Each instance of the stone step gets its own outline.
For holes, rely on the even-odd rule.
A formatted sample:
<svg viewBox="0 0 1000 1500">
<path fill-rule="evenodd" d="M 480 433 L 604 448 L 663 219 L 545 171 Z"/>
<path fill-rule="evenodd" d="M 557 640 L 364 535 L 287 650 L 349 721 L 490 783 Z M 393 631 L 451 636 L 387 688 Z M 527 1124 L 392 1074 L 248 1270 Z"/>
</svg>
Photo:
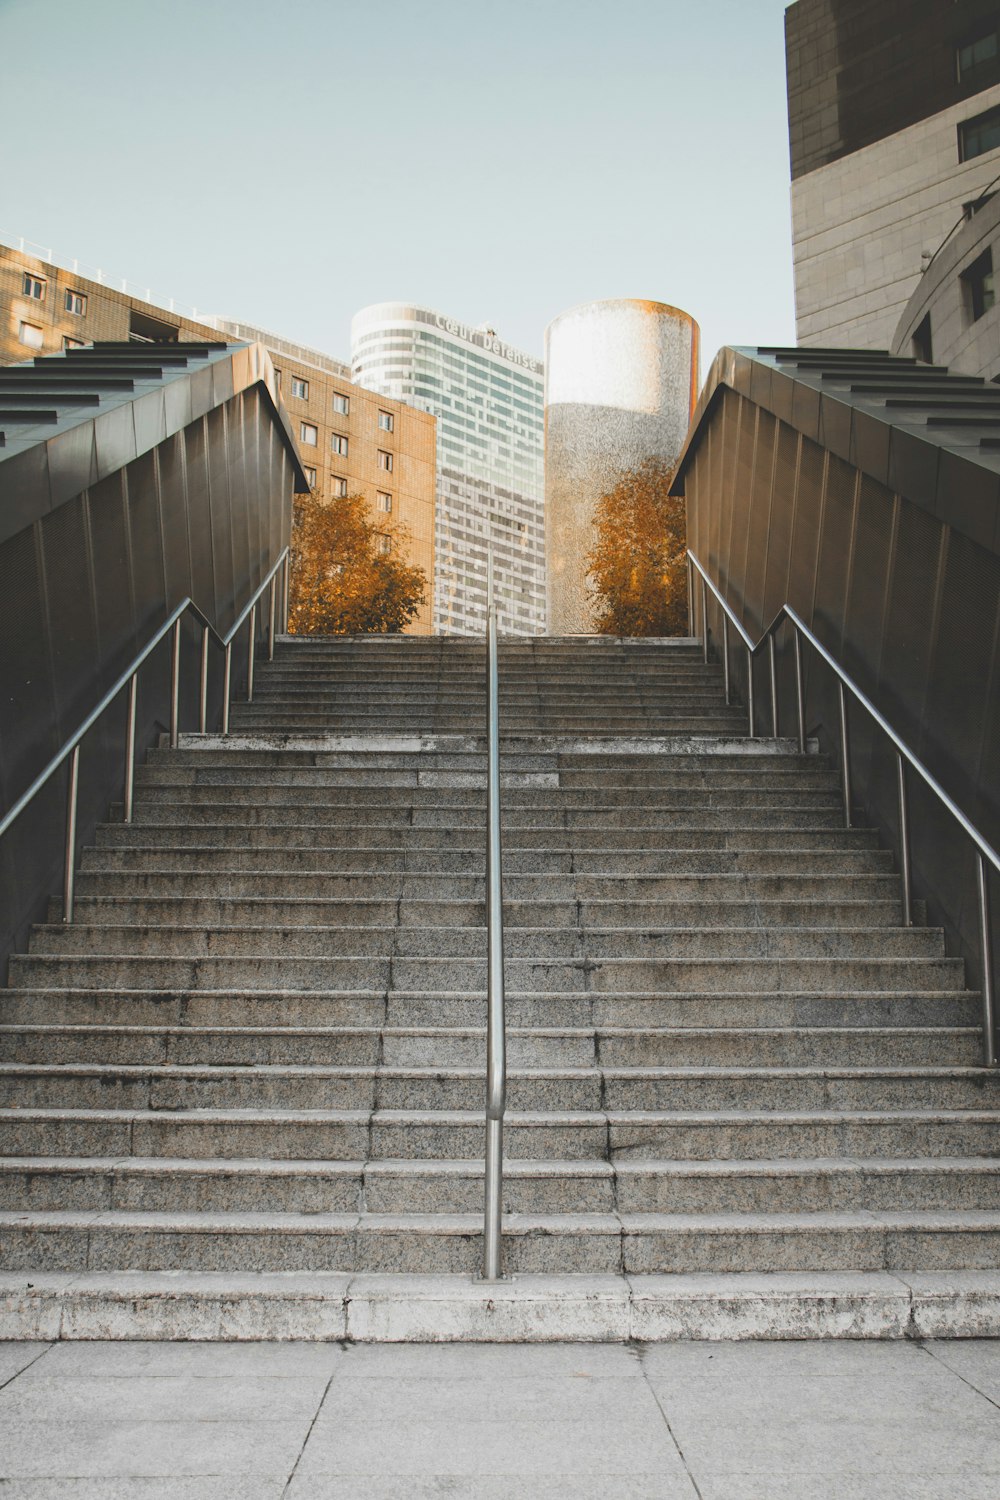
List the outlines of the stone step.
<svg viewBox="0 0 1000 1500">
<path fill-rule="evenodd" d="M 299 776 L 314 770 L 367 769 L 374 780 L 388 770 L 469 770 L 484 773 L 486 765 L 485 739 L 466 736 L 442 737 L 360 737 L 321 735 L 292 742 L 303 748 L 288 748 L 288 736 L 247 736 L 181 735 L 179 749 L 150 748 L 145 765 L 137 766 L 137 776 L 188 777 L 192 772 Z M 632 775 L 738 774 L 760 779 L 772 776 L 822 775 L 834 769 L 829 757 L 814 753 L 799 756 L 782 741 L 708 738 L 649 743 L 594 741 L 609 748 L 562 749 L 548 737 L 512 742 L 522 748 L 508 748 L 508 740 L 501 740 L 501 770 L 544 770 L 575 771 Z"/>
<path fill-rule="evenodd" d="M 272 956 L 272 952 L 166 954 L 43 952 L 37 950 L 10 958 L 10 982 L 16 987 L 102 988 L 272 990 L 284 984 L 293 989 L 425 990 L 445 993 L 486 988 L 486 959 L 414 955 Z M 856 956 L 633 958 L 509 958 L 505 969 L 510 989 L 530 992 L 589 991 L 609 995 L 642 991 L 718 993 L 844 988 L 865 990 L 961 989 L 965 977 L 961 959 L 905 956 L 887 959 L 864 954 Z M 248 947 L 261 938 L 248 932 L 242 935 Z"/>
<path fill-rule="evenodd" d="M 75 899 L 75 922 L 81 926 L 226 927 L 249 924 L 268 928 L 292 926 L 486 927 L 485 900 L 446 898 L 437 893 L 425 899 L 394 897 L 307 899 L 146 897 L 133 899 L 89 896 L 83 893 Z M 564 931 L 598 928 L 772 928 L 801 927 L 888 928 L 902 925 L 900 900 L 811 901 L 709 900 L 682 902 L 631 902 L 623 900 L 579 900 L 568 896 L 562 900 L 507 899 L 504 904 L 505 930 L 542 927 Z M 50 903 L 49 923 L 60 924 L 62 902 Z"/>
<path fill-rule="evenodd" d="M 157 870 L 85 870 L 77 879 L 77 911 L 91 920 L 94 904 L 121 901 L 180 901 L 212 904 L 253 901 L 276 902 L 288 906 L 300 902 L 364 901 L 370 898 L 394 901 L 484 901 L 485 876 L 374 870 L 369 875 L 285 870 L 192 870 L 164 855 Z M 505 902 L 613 902 L 626 910 L 642 904 L 687 904 L 706 909 L 712 905 L 764 904 L 767 910 L 823 902 L 865 902 L 871 910 L 888 904 L 899 910 L 898 879 L 891 875 L 783 875 L 608 876 L 560 875 L 506 875 L 503 882 Z M 51 911 L 58 914 L 62 904 L 53 901 Z"/>
<path fill-rule="evenodd" d="M 485 1052 L 485 1027 L 287 1026 L 278 1028 L 248 1027 L 155 1026 L 128 1024 L 128 1002 L 116 1007 L 121 1023 L 98 1025 L 0 1025 L 0 1062 L 58 1064 L 98 1061 L 108 1064 L 354 1066 L 482 1068 Z M 890 1059 L 894 1067 L 976 1067 L 981 1053 L 981 1034 L 976 1027 L 726 1027 L 508 1028 L 506 1057 L 511 1068 L 608 1067 L 874 1067 Z"/>
<path fill-rule="evenodd" d="M 760 1213 L 880 1212 L 898 1210 L 1000 1210 L 1000 1162 L 971 1158 L 875 1159 L 806 1159 L 746 1161 L 510 1161 L 503 1173 L 505 1214 Z M 0 1163 L 0 1211 L 44 1212 L 269 1213 L 474 1214 L 482 1210 L 484 1186 L 482 1163 L 459 1160 L 310 1161 L 143 1159 L 9 1157 Z"/>
<path fill-rule="evenodd" d="M 314 772 L 311 777 L 334 776 L 336 781 L 266 781 L 260 772 L 230 784 L 213 780 L 142 786 L 139 799 L 143 805 L 219 805 L 240 806 L 264 803 L 350 808 L 357 806 L 396 808 L 443 806 L 454 808 L 480 808 L 484 802 L 485 776 L 454 771 L 396 772 L 393 782 L 375 782 L 362 771 Z M 841 807 L 840 791 L 833 785 L 823 786 L 802 776 L 757 779 L 735 773 L 729 782 L 692 776 L 687 784 L 676 778 L 602 788 L 568 784 L 566 772 L 517 772 L 501 779 L 510 794 L 504 798 L 505 810 L 559 807 L 585 809 L 629 808 L 637 804 L 667 808 L 808 805 Z"/>
<path fill-rule="evenodd" d="M 483 990 L 464 992 L 385 990 L 201 989 L 176 986 L 169 990 L 69 985 L 60 987 L 14 987 L 0 992 L 0 1019 L 7 1025 L 35 1025 L 42 1015 L 49 1024 L 76 1026 L 96 1025 L 291 1028 L 302 1027 L 405 1028 L 485 1026 L 486 1004 Z M 711 1029 L 720 1033 L 749 1027 L 918 1028 L 960 1027 L 979 1030 L 980 996 L 957 986 L 945 989 L 903 987 L 898 990 L 834 990 L 685 993 L 518 992 L 508 988 L 506 998 L 507 1024 L 513 1028 Z"/>
<path fill-rule="evenodd" d="M 908 1270 L 914 1265 L 938 1264 L 943 1256 L 952 1269 L 993 1269 L 1000 1249 L 1000 1216 L 994 1211 L 907 1210 L 859 1213 L 505 1215 L 504 1262 L 507 1273 L 705 1273 L 834 1270 Z M 480 1215 L 271 1214 L 235 1213 L 163 1214 L 109 1210 L 92 1214 L 65 1212 L 0 1213 L 0 1261 L 4 1270 L 242 1270 L 248 1265 L 270 1271 L 333 1270 L 475 1273 L 482 1260 Z"/>
<path fill-rule="evenodd" d="M 246 789 L 242 796 L 230 796 L 226 789 L 193 787 L 173 792 L 150 791 L 135 805 L 134 818 L 138 824 L 226 824 L 238 818 L 249 824 L 343 823 L 346 814 L 354 825 L 485 827 L 486 811 L 482 793 L 462 797 L 462 790 L 433 787 L 400 789 L 403 795 L 382 795 L 376 790 L 346 788 L 325 793 L 320 789 Z M 737 814 L 739 821 L 749 824 L 786 816 L 807 816 L 812 827 L 837 827 L 843 820 L 840 798 L 832 792 L 756 791 L 742 790 L 684 794 L 660 792 L 611 794 L 603 806 L 594 793 L 563 791 L 551 785 L 507 802 L 500 817 L 503 828 L 582 827 L 586 828 L 670 826 L 680 815 L 688 826 L 697 826 L 702 818 L 711 826 L 723 826 Z"/>
<path fill-rule="evenodd" d="M 50 1064 L 0 1064 L 0 1109 L 239 1110 L 248 1109 L 406 1111 L 447 1110 L 474 1111 L 484 1100 L 484 1067 L 341 1067 L 256 1065 L 239 1067 L 78 1063 Z M 1000 1089 L 984 1068 L 615 1068 L 508 1069 L 508 1107 L 524 1112 L 631 1111 L 795 1111 L 825 1108 L 858 1111 L 885 1108 L 951 1111 L 1000 1107 Z"/>
<path fill-rule="evenodd" d="M 251 958 L 281 955 L 287 959 L 383 956 L 441 959 L 485 958 L 487 937 L 484 925 L 447 926 L 442 923 L 406 926 L 390 923 L 267 926 L 263 923 L 209 926 L 87 924 L 81 920 L 70 925 L 58 923 L 35 927 L 31 958 L 47 955 L 167 955 Z M 534 959 L 548 962 L 621 960 L 662 962 L 748 960 L 935 958 L 945 953 L 942 929 L 891 927 L 675 927 L 671 928 L 512 926 L 504 932 L 505 954 L 510 963 Z"/>
</svg>

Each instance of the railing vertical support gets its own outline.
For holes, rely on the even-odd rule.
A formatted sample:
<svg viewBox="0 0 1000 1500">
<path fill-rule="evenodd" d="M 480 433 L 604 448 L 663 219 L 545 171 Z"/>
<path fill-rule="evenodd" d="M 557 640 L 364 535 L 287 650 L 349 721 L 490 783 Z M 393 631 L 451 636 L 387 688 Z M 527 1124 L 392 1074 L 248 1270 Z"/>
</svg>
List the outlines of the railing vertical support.
<svg viewBox="0 0 1000 1500">
<path fill-rule="evenodd" d="M 75 873 L 80 747 L 79 743 L 74 746 L 70 756 L 68 776 L 64 856 L 63 904 L 62 919 L 64 923 L 71 924 L 74 918 Z"/>
<path fill-rule="evenodd" d="M 997 1066 L 994 1010 L 994 985 L 991 917 L 990 909 L 989 874 L 983 853 L 977 849 L 977 878 L 982 974 L 983 1063 L 988 1067 Z"/>
<path fill-rule="evenodd" d="M 904 926 L 909 927 L 913 925 L 912 870 L 908 794 L 905 763 L 902 755 L 897 751 L 896 755 L 900 854 L 900 870 L 902 881 L 902 913 Z"/>
<path fill-rule="evenodd" d="M 729 624 L 728 617 L 723 610 L 722 619 L 723 644 L 724 685 L 725 691 L 725 700 L 727 707 L 731 705 L 731 693 L 729 651 Z"/>
<path fill-rule="evenodd" d="M 179 618 L 174 625 L 172 633 L 171 662 L 170 732 L 170 748 L 177 748 L 179 740 L 179 694 L 180 666 L 181 622 Z"/>
<path fill-rule="evenodd" d="M 199 733 L 206 734 L 207 728 L 208 678 L 210 633 L 208 626 L 203 626 L 202 633 L 199 691 Z"/>
<path fill-rule="evenodd" d="M 224 658 L 223 683 L 222 728 L 222 735 L 229 735 L 230 717 L 232 645 L 230 641 L 225 647 Z"/>
<path fill-rule="evenodd" d="M 124 787 L 124 823 L 132 823 L 134 799 L 134 769 L 136 730 L 138 673 L 134 672 L 129 680 L 127 710 Z"/>
<path fill-rule="evenodd" d="M 686 560 L 687 580 L 687 594 L 688 634 L 690 638 L 695 636 L 694 576 L 694 569 L 689 555 Z"/>
<path fill-rule="evenodd" d="M 852 827 L 852 796 L 849 751 L 849 733 L 846 691 L 843 681 L 838 679 L 838 691 L 843 804 L 845 827 L 849 829 Z"/>
<path fill-rule="evenodd" d="M 794 627 L 794 652 L 796 681 L 797 721 L 799 752 L 803 756 L 806 752 L 806 733 L 805 694 L 801 634 L 797 627 Z"/>
<path fill-rule="evenodd" d="M 250 611 L 249 622 L 247 683 L 247 704 L 252 703 L 253 699 L 257 611 L 257 606 L 255 602 Z"/>
<path fill-rule="evenodd" d="M 506 1058 L 502 886 L 497 623 L 493 591 L 493 560 L 491 547 L 488 554 L 487 601 L 487 770 L 488 797 L 487 840 L 487 1077 L 483 1280 L 496 1282 L 501 1276 L 503 1126 L 506 1098 Z"/>
<path fill-rule="evenodd" d="M 268 661 L 273 661 L 274 653 L 275 622 L 276 614 L 276 577 L 272 576 L 269 591 L 268 651 Z"/>
<path fill-rule="evenodd" d="M 281 633 L 287 633 L 289 616 L 290 570 L 290 554 L 286 552 L 282 573 L 282 598 Z"/>
<path fill-rule="evenodd" d="M 748 647 L 746 648 L 748 681 L 747 692 L 748 720 L 749 727 L 748 732 L 751 739 L 756 737 L 755 724 L 754 664 L 752 650 Z"/>
<path fill-rule="evenodd" d="M 772 735 L 776 740 L 779 736 L 779 715 L 777 681 L 776 656 L 775 636 L 773 630 L 768 637 L 768 652 L 771 705 Z"/>
<path fill-rule="evenodd" d="M 709 659 L 708 648 L 707 596 L 707 585 L 702 578 L 701 589 L 701 618 L 702 636 L 703 662 L 707 664 Z"/>
</svg>

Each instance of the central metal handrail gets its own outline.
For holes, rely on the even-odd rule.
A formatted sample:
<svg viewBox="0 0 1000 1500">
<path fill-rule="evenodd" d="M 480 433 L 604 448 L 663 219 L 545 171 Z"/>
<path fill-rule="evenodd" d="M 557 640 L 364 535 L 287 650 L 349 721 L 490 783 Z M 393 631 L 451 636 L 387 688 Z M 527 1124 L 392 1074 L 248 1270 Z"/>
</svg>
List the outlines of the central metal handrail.
<svg viewBox="0 0 1000 1500">
<path fill-rule="evenodd" d="M 996 1065 L 992 931 L 987 863 L 1000 874 L 1000 856 L 866 695 L 789 604 L 784 603 L 755 643 L 691 549 L 687 553 L 689 573 L 689 598 L 693 617 L 693 571 L 701 580 L 701 614 L 703 659 L 708 662 L 707 593 L 711 593 L 722 611 L 725 691 L 727 704 L 731 702 L 728 626 L 734 627 L 747 652 L 749 736 L 755 737 L 753 670 L 755 655 L 767 646 L 773 738 L 779 735 L 779 706 L 775 635 L 787 623 L 793 628 L 798 742 L 801 754 L 806 750 L 805 687 L 802 646 L 805 641 L 837 678 L 840 753 L 845 827 L 852 827 L 852 805 L 848 692 L 890 741 L 895 751 L 899 828 L 899 863 L 903 889 L 903 925 L 913 926 L 912 870 L 907 769 L 912 769 L 955 820 L 975 848 L 982 985 L 983 1061 L 988 1068 Z"/>
<path fill-rule="evenodd" d="M 506 1101 L 506 1050 L 502 886 L 497 619 L 494 592 L 493 547 L 488 548 L 487 577 L 487 873 L 486 883 L 487 947 L 487 1061 L 483 1281 L 501 1280 L 502 1169 L 503 1165 L 503 1125 Z"/>
<path fill-rule="evenodd" d="M 208 647 L 211 640 L 224 651 L 222 733 L 229 734 L 232 643 L 249 619 L 247 702 L 253 698 L 253 667 L 257 630 L 257 605 L 265 591 L 269 588 L 268 656 L 273 657 L 278 573 L 282 574 L 283 612 L 287 619 L 289 550 L 286 546 L 227 634 L 221 635 L 189 596 L 182 600 L 67 741 L 0 820 L 1 839 L 56 772 L 69 759 L 66 815 L 62 921 L 71 924 L 74 915 L 76 846 L 80 748 L 83 740 L 126 686 L 128 691 L 124 784 L 124 822 L 131 823 L 133 814 L 138 672 L 162 641 L 171 635 L 170 744 L 173 749 L 178 745 L 181 625 L 184 615 L 191 614 L 203 627 L 200 660 L 199 733 L 207 732 Z"/>
</svg>

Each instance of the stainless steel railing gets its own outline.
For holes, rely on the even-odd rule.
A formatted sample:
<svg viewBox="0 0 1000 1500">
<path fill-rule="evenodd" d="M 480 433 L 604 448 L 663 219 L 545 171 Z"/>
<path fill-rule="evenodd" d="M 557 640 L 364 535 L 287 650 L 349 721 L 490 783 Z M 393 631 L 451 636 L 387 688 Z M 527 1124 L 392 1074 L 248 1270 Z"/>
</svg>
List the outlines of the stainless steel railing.
<svg viewBox="0 0 1000 1500">
<path fill-rule="evenodd" d="M 185 614 L 192 614 L 202 625 L 199 698 L 199 732 L 206 732 L 207 716 L 209 642 L 214 641 L 224 652 L 224 672 L 222 732 L 228 735 L 233 642 L 248 621 L 248 703 L 253 697 L 253 664 L 257 633 L 257 604 L 266 590 L 270 590 L 268 648 L 269 659 L 273 658 L 276 597 L 280 572 L 283 618 L 287 618 L 289 550 L 285 549 L 226 635 L 220 635 L 190 597 L 182 601 L 37 777 L 0 820 L 1 839 L 54 774 L 68 760 L 68 771 L 64 849 L 63 922 L 72 923 L 74 914 L 80 748 L 86 736 L 121 692 L 128 688 L 124 780 L 124 820 L 131 823 L 133 814 L 138 672 L 165 637 L 171 636 L 170 706 L 170 746 L 176 749 L 179 733 L 181 623 Z"/>
<path fill-rule="evenodd" d="M 493 555 L 489 548 L 487 570 L 487 869 L 486 892 L 487 920 L 487 1036 L 486 1123 L 483 1280 L 501 1280 L 503 1125 L 506 1101 L 506 1055 L 500 782 L 497 620 L 494 592 Z"/>
<path fill-rule="evenodd" d="M 755 737 L 754 661 L 758 653 L 767 648 L 772 734 L 778 737 L 780 717 L 775 638 L 778 630 L 787 624 L 793 629 L 797 733 L 800 753 L 806 750 L 806 706 L 802 643 L 807 644 L 834 674 L 837 681 L 839 746 L 845 827 L 852 827 L 852 804 L 848 694 L 864 709 L 895 749 L 899 836 L 898 858 L 903 889 L 903 924 L 913 925 L 912 867 L 907 772 L 911 769 L 933 793 L 971 841 L 975 853 L 981 971 L 983 1062 L 986 1067 L 996 1067 L 995 994 L 988 864 L 1000 874 L 1000 857 L 930 772 L 789 604 L 782 605 L 757 642 L 753 641 L 694 553 L 688 550 L 689 619 L 694 620 L 694 573 L 700 578 L 703 659 L 708 661 L 707 597 L 710 592 L 722 611 L 724 679 L 727 705 L 731 700 L 729 660 L 729 626 L 735 630 L 747 654 L 747 702 L 750 736 Z"/>
</svg>

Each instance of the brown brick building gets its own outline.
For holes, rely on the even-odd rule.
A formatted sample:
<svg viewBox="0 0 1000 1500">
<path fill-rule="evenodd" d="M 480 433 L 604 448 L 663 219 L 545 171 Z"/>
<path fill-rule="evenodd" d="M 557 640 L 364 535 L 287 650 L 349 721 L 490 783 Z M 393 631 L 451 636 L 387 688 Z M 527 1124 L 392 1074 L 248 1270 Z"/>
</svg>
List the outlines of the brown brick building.
<svg viewBox="0 0 1000 1500">
<path fill-rule="evenodd" d="M 346 494 L 363 493 L 375 517 L 390 515 L 409 530 L 412 540 L 406 559 L 424 569 L 428 582 L 425 602 L 407 633 L 431 633 L 434 565 L 436 418 L 400 401 L 380 396 L 351 383 L 349 365 L 255 327 L 215 317 L 196 321 L 17 250 L 0 245 L 0 366 L 98 341 L 156 342 L 226 337 L 264 342 L 271 355 L 308 479 L 321 499 L 333 502 Z"/>
</svg>

